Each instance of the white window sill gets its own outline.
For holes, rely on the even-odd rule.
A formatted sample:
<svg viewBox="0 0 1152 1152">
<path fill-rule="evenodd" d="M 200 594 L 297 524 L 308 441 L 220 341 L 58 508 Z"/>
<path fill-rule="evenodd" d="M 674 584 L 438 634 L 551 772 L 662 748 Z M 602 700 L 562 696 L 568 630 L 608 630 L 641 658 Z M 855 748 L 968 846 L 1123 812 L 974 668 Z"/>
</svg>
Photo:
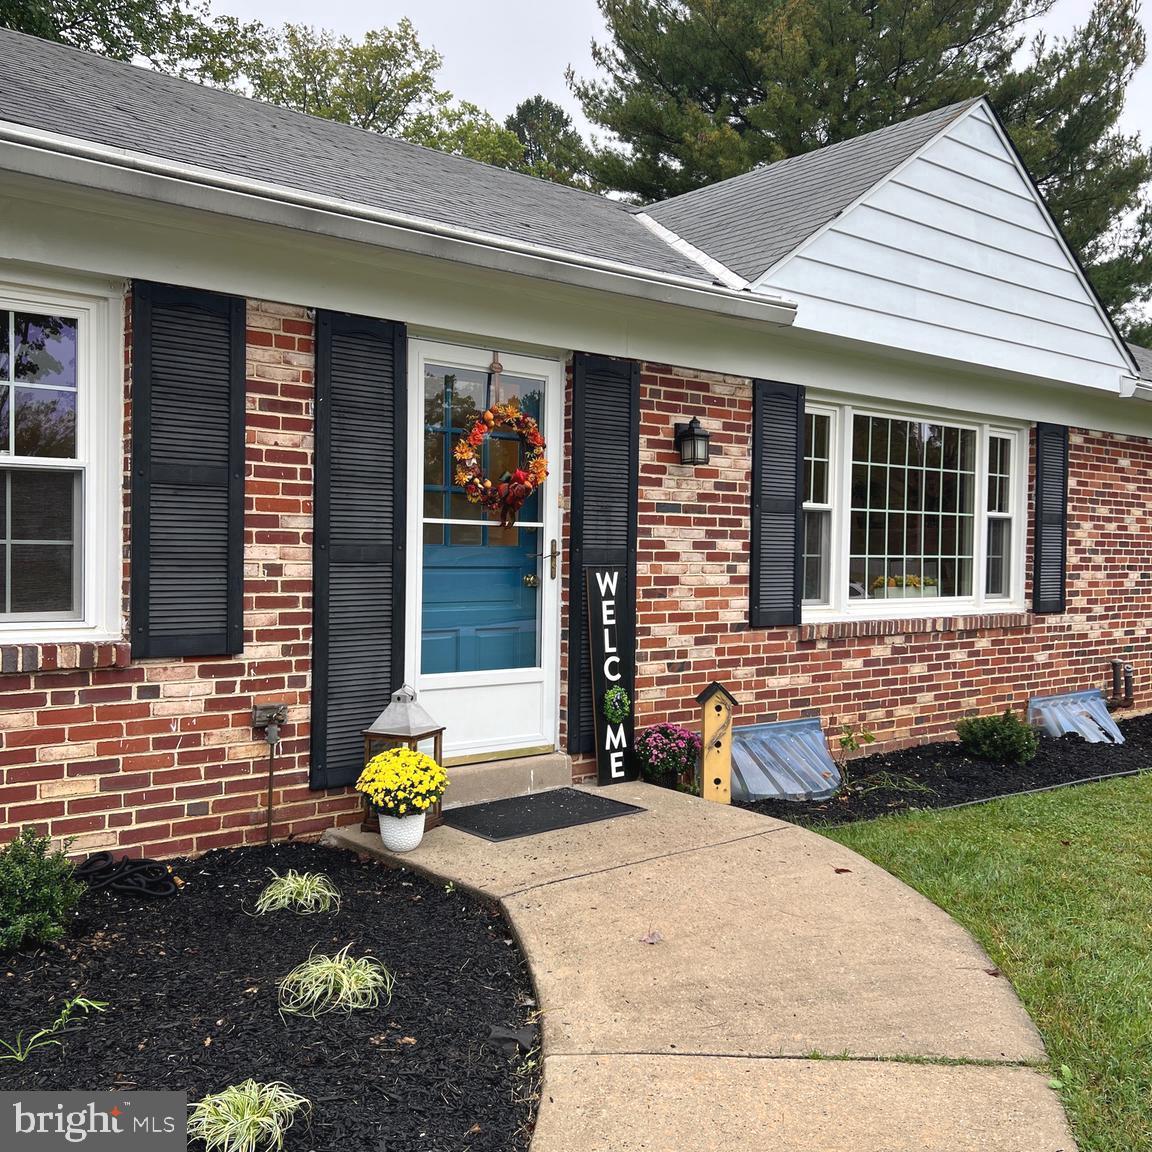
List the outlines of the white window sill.
<svg viewBox="0 0 1152 1152">
<path fill-rule="evenodd" d="M 30 628 L 26 626 L 9 630 L 0 627 L 0 646 L 11 645 L 61 645 L 118 643 L 126 640 L 124 634 L 95 628 L 85 628 L 76 622 L 71 624 L 39 628 Z"/>
<path fill-rule="evenodd" d="M 853 607 L 845 610 L 814 605 L 802 605 L 802 622 L 806 624 L 880 620 L 937 619 L 944 618 L 1027 613 L 1028 609 L 1022 602 L 1011 600 L 986 600 L 981 603 L 968 599 L 915 597 L 899 598 L 892 597 L 854 602 Z"/>
</svg>

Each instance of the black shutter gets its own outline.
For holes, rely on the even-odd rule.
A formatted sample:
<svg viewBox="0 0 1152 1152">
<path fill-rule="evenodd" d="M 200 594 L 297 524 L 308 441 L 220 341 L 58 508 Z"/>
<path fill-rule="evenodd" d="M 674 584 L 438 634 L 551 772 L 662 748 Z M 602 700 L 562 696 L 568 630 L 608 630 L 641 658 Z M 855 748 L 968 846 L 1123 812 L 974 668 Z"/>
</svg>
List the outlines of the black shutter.
<svg viewBox="0 0 1152 1152">
<path fill-rule="evenodd" d="M 755 628 L 795 625 L 801 623 L 803 502 L 804 388 L 791 384 L 762 380 L 754 380 L 750 565 L 750 627 Z"/>
<path fill-rule="evenodd" d="M 242 651 L 245 303 L 242 299 L 138 281 L 133 287 L 133 323 L 131 571 L 131 639 L 134 658 L 230 655 Z"/>
<path fill-rule="evenodd" d="M 331 788 L 355 782 L 363 763 L 363 732 L 387 705 L 390 693 L 402 685 L 404 666 L 406 399 L 406 331 L 401 323 L 320 311 L 317 318 L 312 716 L 310 781 L 313 788 Z"/>
<path fill-rule="evenodd" d="M 567 691 L 568 748 L 572 755 L 592 753 L 595 745 L 588 630 L 585 618 L 585 568 L 598 565 L 623 567 L 627 575 L 621 636 L 634 638 L 639 460 L 639 366 L 636 362 L 577 353 L 573 360 L 572 477 L 570 526 L 568 646 L 569 668 Z"/>
<path fill-rule="evenodd" d="M 1068 429 L 1064 426 L 1038 422 L 1036 434 L 1036 474 L 1033 585 L 1033 612 L 1041 614 L 1063 613 L 1066 607 L 1066 556 L 1068 465 Z"/>
</svg>

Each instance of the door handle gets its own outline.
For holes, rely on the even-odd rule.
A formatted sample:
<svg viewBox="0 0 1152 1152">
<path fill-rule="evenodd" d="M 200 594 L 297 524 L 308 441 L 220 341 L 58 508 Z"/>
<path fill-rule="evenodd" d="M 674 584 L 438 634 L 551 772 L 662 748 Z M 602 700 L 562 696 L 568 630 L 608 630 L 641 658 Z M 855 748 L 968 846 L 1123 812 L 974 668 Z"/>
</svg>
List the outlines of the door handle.
<svg viewBox="0 0 1152 1152">
<path fill-rule="evenodd" d="M 530 588 L 539 588 L 540 580 L 539 576 L 534 573 L 524 574 L 522 581 L 523 585 Z"/>
<path fill-rule="evenodd" d="M 557 578 L 558 562 L 559 552 L 557 539 L 552 539 L 550 543 L 550 552 L 536 554 L 537 558 L 549 557 L 549 570 L 550 578 L 554 580 Z"/>
</svg>

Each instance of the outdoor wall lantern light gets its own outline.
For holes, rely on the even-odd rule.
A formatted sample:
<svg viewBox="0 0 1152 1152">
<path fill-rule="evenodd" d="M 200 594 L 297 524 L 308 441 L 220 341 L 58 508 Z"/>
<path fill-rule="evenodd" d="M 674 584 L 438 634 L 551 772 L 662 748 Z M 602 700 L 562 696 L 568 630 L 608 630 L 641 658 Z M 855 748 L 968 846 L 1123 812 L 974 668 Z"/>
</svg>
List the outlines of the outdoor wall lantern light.
<svg viewBox="0 0 1152 1152">
<path fill-rule="evenodd" d="M 676 423 L 675 428 L 675 444 L 679 451 L 681 463 L 693 465 L 707 464 L 709 460 L 709 432 L 701 426 L 697 418 L 693 417 L 688 423 Z"/>
</svg>

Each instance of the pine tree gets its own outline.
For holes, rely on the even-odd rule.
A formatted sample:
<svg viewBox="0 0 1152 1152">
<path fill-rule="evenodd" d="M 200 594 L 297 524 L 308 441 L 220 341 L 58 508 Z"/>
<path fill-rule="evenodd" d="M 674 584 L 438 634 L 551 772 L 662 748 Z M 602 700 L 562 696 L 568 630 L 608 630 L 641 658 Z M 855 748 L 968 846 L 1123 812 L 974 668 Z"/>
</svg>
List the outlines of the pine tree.
<svg viewBox="0 0 1152 1152">
<path fill-rule="evenodd" d="M 586 188 L 591 187 L 587 172 L 588 155 L 586 146 L 574 127 L 570 115 L 558 104 L 540 94 L 521 102 L 505 121 L 504 127 L 516 135 L 524 151 L 523 167 L 525 171 L 551 181 Z"/>
</svg>

